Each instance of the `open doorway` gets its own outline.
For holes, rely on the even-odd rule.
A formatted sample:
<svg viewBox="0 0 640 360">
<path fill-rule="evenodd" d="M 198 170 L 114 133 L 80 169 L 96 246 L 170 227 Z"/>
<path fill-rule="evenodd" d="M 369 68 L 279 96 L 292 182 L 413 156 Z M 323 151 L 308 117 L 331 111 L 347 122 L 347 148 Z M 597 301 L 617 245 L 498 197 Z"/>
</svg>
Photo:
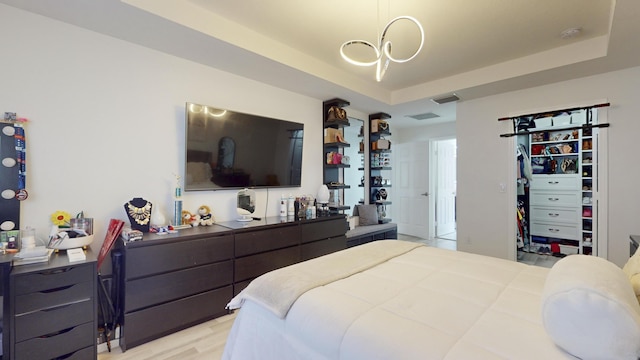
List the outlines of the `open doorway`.
<svg viewBox="0 0 640 360">
<path fill-rule="evenodd" d="M 456 185 L 457 147 L 456 138 L 448 137 L 394 145 L 394 182 L 393 186 L 394 196 L 394 219 L 398 226 L 398 233 L 412 237 L 422 239 L 435 246 L 456 250 Z"/>
<path fill-rule="evenodd" d="M 434 238 L 454 241 L 457 239 L 456 228 L 456 190 L 457 144 L 455 138 L 432 140 L 431 144 L 432 150 L 430 155 L 431 159 L 432 169 L 430 173 L 433 197 L 431 203 L 433 209 L 430 221 L 434 225 L 432 228 Z"/>
</svg>

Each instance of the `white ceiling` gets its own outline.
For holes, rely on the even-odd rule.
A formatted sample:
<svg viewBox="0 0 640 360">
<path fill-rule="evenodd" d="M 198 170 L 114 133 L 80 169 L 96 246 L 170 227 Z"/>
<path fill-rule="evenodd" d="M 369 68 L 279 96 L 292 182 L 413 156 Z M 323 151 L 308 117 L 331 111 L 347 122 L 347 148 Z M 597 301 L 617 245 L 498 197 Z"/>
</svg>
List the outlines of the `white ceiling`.
<svg viewBox="0 0 640 360">
<path fill-rule="evenodd" d="M 257 80 L 323 100 L 338 97 L 350 100 L 352 107 L 365 113 L 386 112 L 392 115 L 395 127 L 455 120 L 455 104 L 437 105 L 429 99 L 455 93 L 463 100 L 634 66 L 640 65 L 640 42 L 635 38 L 640 31 L 640 0 L 385 0 L 335 0 L 313 1 L 287 0 L 24 0 L 0 0 L 0 2 Z M 347 63 L 340 57 L 339 48 L 344 41 L 359 39 L 377 43 L 380 32 L 390 19 L 407 14 L 418 19 L 425 29 L 425 47 L 414 60 L 403 64 L 391 63 L 382 82 L 375 82 L 375 67 L 360 68 Z M 416 29 L 407 22 L 398 22 L 390 28 L 387 39 L 392 41 L 395 56 L 410 56 L 418 42 Z M 405 116 L 433 112 L 441 118 L 419 122 Z M 562 40 L 560 33 L 567 28 L 581 28 L 580 36 Z"/>
</svg>

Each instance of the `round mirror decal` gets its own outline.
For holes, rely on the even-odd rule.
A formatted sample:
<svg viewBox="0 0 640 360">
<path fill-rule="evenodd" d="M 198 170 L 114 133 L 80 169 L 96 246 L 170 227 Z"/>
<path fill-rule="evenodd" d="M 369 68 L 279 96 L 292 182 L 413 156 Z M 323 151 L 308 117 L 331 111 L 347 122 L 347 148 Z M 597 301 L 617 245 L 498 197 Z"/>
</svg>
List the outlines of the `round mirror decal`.
<svg viewBox="0 0 640 360">
<path fill-rule="evenodd" d="M 15 132 L 15 128 L 12 126 L 4 126 L 2 130 L 3 133 L 8 136 L 14 136 Z"/>
<path fill-rule="evenodd" d="M 3 190 L 0 194 L 1 197 L 2 195 L 2 198 L 7 199 L 7 200 L 15 198 L 16 192 L 10 189 L 5 189 L 7 190 Z"/>
<path fill-rule="evenodd" d="M 15 166 L 16 162 L 16 160 L 12 158 L 6 158 L 2 159 L 2 165 L 9 168 Z"/>
<path fill-rule="evenodd" d="M 13 230 L 15 227 L 15 223 L 11 221 L 5 221 L 0 224 L 0 230 L 6 231 Z"/>
</svg>

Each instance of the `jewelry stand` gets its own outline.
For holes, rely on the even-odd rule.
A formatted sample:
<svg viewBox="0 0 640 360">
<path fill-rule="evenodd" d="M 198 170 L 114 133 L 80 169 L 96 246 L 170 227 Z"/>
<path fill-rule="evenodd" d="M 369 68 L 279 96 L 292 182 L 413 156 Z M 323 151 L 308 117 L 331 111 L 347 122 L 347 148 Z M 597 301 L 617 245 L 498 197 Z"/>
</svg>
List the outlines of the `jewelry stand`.
<svg viewBox="0 0 640 360">
<path fill-rule="evenodd" d="M 151 216 L 152 204 L 148 201 L 141 198 L 134 198 L 123 205 L 129 219 L 130 223 L 132 229 L 141 231 L 144 233 L 149 232 L 150 226 L 150 220 Z"/>
</svg>

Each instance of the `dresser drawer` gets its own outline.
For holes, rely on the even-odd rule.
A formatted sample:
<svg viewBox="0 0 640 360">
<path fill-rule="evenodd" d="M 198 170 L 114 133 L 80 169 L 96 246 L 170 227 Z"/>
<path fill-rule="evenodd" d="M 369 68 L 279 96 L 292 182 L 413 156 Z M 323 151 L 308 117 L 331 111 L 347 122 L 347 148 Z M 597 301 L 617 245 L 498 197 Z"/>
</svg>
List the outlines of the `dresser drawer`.
<svg viewBox="0 0 640 360">
<path fill-rule="evenodd" d="M 548 223 L 563 223 L 578 224 L 581 218 L 581 208 L 577 207 L 568 208 L 536 206 L 530 206 L 530 218 L 532 221 L 536 220 Z"/>
<path fill-rule="evenodd" d="M 581 191 L 532 191 L 530 193 L 530 203 L 532 206 L 536 205 L 550 207 L 580 207 L 582 199 L 581 198 Z"/>
<path fill-rule="evenodd" d="M 343 236 L 334 237 L 329 239 L 303 244 L 301 247 L 301 261 L 305 261 L 313 258 L 328 254 L 341 250 L 345 249 L 347 241 L 346 236 L 342 235 Z"/>
<path fill-rule="evenodd" d="M 580 177 L 577 175 L 534 175 L 530 185 L 530 190 L 573 190 L 580 189 L 582 186 Z"/>
<path fill-rule="evenodd" d="M 316 241 L 317 240 L 326 239 L 334 237 L 344 236 L 348 229 L 348 224 L 345 218 L 340 218 L 327 221 L 315 222 L 304 224 L 301 225 L 301 242 L 303 243 Z"/>
<path fill-rule="evenodd" d="M 84 300 L 88 300 L 95 297 L 94 290 L 94 282 L 83 282 L 54 289 L 33 293 L 15 296 L 15 312 L 17 315 L 37 310 L 54 307 L 60 305 L 67 304 Z"/>
<path fill-rule="evenodd" d="M 32 360 L 61 358 L 68 359 L 94 359 L 95 354 L 94 341 L 95 343 L 93 322 L 89 322 L 58 333 L 47 337 L 35 337 L 15 344 L 15 358 Z"/>
<path fill-rule="evenodd" d="M 125 270 L 127 279 L 131 279 L 161 273 L 212 263 L 233 258 L 233 235 L 224 235 L 226 236 L 211 237 L 193 240 L 178 241 L 173 243 L 139 247 L 127 249 L 125 257 Z"/>
<path fill-rule="evenodd" d="M 531 226 L 531 235 L 566 239 L 575 240 L 581 240 L 579 224 L 574 225 L 566 224 L 560 224 L 532 221 Z"/>
<path fill-rule="evenodd" d="M 61 330 L 71 328 L 80 324 L 89 322 L 94 326 L 95 310 L 93 301 L 87 300 L 50 309 L 36 311 L 20 315 L 14 316 L 15 326 L 15 336 L 16 342 L 23 341 L 32 338 L 53 334 Z"/>
<path fill-rule="evenodd" d="M 15 284 L 15 294 L 20 295 L 62 288 L 82 282 L 92 282 L 97 275 L 93 270 L 93 266 L 80 265 L 78 266 L 71 266 L 63 268 L 31 273 L 16 275 L 13 280 Z"/>
<path fill-rule="evenodd" d="M 222 288 L 141 310 L 125 314 L 120 345 L 124 350 L 197 324 L 227 313 L 226 306 L 228 302 L 232 297 L 232 285 Z"/>
<path fill-rule="evenodd" d="M 235 259 L 234 282 L 237 282 L 254 278 L 272 270 L 273 270 L 299 262 L 301 257 L 300 254 L 300 248 L 297 246 L 255 255 Z"/>
<path fill-rule="evenodd" d="M 235 256 L 238 257 L 259 253 L 271 250 L 298 245 L 300 238 L 300 227 L 295 226 L 285 226 L 272 229 L 238 233 L 235 236 Z"/>
<path fill-rule="evenodd" d="M 223 262 L 201 266 L 159 275 L 127 281 L 125 289 L 127 295 L 125 307 L 125 312 L 129 312 L 135 310 L 203 292 L 227 285 L 231 284 L 233 280 L 233 264 L 231 259 Z"/>
</svg>

